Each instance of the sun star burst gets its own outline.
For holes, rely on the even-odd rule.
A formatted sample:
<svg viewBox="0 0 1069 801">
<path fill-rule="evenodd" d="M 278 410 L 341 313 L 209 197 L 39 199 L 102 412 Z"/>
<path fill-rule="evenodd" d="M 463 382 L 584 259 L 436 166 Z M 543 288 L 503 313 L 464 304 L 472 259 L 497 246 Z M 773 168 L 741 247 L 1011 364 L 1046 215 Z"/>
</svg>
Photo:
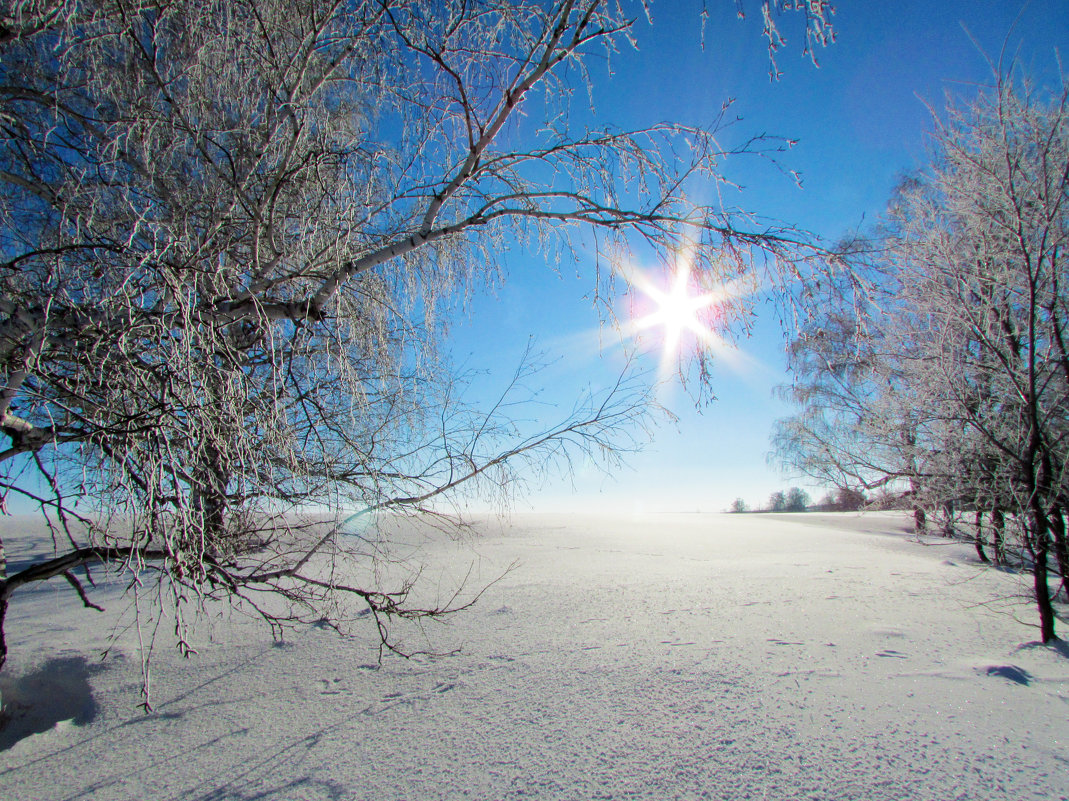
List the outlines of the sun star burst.
<svg viewBox="0 0 1069 801">
<path fill-rule="evenodd" d="M 685 349 L 689 346 L 688 339 L 693 339 L 696 347 L 719 349 L 723 342 L 711 329 L 707 321 L 709 310 L 723 300 L 723 293 L 695 291 L 689 260 L 681 258 L 667 281 L 660 283 L 643 270 L 633 269 L 624 275 L 629 285 L 635 292 L 632 297 L 631 321 L 628 327 L 630 337 L 640 343 L 651 338 L 660 344 L 660 377 L 665 380 L 678 366 Z"/>
<path fill-rule="evenodd" d="M 690 285 L 690 270 L 683 264 L 676 271 L 668 291 L 664 291 L 649 282 L 638 286 L 654 304 L 654 311 L 634 321 L 640 331 L 662 325 L 666 336 L 666 350 L 671 350 L 679 346 L 683 333 L 688 332 L 703 340 L 707 340 L 712 333 L 707 325 L 700 318 L 699 313 L 714 304 L 718 298 L 712 293 L 693 294 Z"/>
</svg>

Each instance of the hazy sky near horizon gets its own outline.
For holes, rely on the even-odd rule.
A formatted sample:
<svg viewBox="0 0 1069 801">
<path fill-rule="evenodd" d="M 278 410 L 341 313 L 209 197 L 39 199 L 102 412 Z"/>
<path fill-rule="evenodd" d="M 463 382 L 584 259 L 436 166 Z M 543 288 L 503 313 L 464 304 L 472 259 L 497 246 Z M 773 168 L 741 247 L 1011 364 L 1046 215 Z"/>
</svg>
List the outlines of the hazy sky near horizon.
<svg viewBox="0 0 1069 801">
<path fill-rule="evenodd" d="M 783 167 L 802 174 L 801 189 L 787 176 L 751 158 L 727 163 L 728 174 L 745 188 L 737 203 L 747 211 L 795 225 L 831 241 L 877 220 L 895 184 L 903 175 L 924 165 L 932 111 L 942 110 L 947 95 L 966 96 L 992 81 L 991 63 L 1012 57 L 1032 77 L 1049 83 L 1059 72 L 1059 55 L 1069 50 L 1069 1 L 1037 0 L 1028 3 L 975 0 L 948 2 L 839 0 L 833 20 L 839 41 L 818 53 L 819 69 L 803 56 L 799 29 L 783 19 L 788 42 L 778 55 L 779 81 L 770 82 L 757 2 L 742 4 L 752 12 L 740 21 L 730 0 L 705 0 L 709 15 L 701 48 L 700 1 L 670 0 L 653 4 L 653 26 L 641 20 L 635 28 L 638 50 L 621 52 L 608 70 L 593 68 L 593 124 L 635 127 L 663 121 L 709 124 L 728 98 L 735 98 L 730 114 L 741 118 L 722 136 L 723 145 L 765 132 L 799 140 L 781 159 Z M 573 477 L 535 485 L 520 504 L 572 509 L 605 508 L 663 511 L 721 511 L 738 495 L 754 505 L 764 502 L 772 491 L 803 482 L 784 475 L 766 462 L 772 423 L 792 410 L 773 397 L 773 387 L 786 381 L 783 337 L 770 304 L 759 305 L 755 330 L 732 358 L 722 360 L 713 384 L 717 400 L 699 410 L 683 390 L 669 385 L 660 396 L 679 421 L 658 428 L 650 445 L 610 476 L 580 463 Z M 465 320 L 453 327 L 452 347 L 456 360 L 471 369 L 489 371 L 488 387 L 506 378 L 530 341 L 553 364 L 530 384 L 545 387 L 531 414 L 548 421 L 567 413 L 570 401 L 587 388 L 602 388 L 618 374 L 621 358 L 616 331 L 601 325 L 592 303 L 593 263 L 562 264 L 558 275 L 532 255 L 510 254 L 505 284 L 497 292 L 476 297 Z M 587 94 L 579 89 L 572 102 L 585 113 Z M 655 371 L 659 354 L 641 356 Z"/>
</svg>

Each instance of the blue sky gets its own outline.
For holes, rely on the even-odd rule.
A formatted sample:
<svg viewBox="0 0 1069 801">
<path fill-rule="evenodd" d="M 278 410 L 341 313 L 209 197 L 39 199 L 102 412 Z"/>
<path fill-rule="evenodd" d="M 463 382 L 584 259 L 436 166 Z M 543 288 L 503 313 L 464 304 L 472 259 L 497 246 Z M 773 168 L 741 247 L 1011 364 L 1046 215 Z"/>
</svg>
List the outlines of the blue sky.
<svg viewBox="0 0 1069 801">
<path fill-rule="evenodd" d="M 701 2 L 655 2 L 652 28 L 642 21 L 636 29 L 639 51 L 619 54 L 611 76 L 594 69 L 595 122 L 630 127 L 666 120 L 708 124 L 727 97 L 737 98 L 732 111 L 743 118 L 724 139 L 768 132 L 800 140 L 783 158 L 784 166 L 803 174 L 801 190 L 788 178 L 750 159 L 728 165 L 730 177 L 746 187 L 738 202 L 749 211 L 791 223 L 831 240 L 876 220 L 900 175 L 923 165 L 932 108 L 941 109 L 947 92 L 965 96 L 992 79 L 986 56 L 997 61 L 1005 43 L 1033 77 L 1057 75 L 1058 54 L 1069 51 L 1069 3 L 1065 0 L 937 2 L 836 1 L 837 44 L 819 53 L 819 70 L 803 57 L 799 31 L 785 23 L 788 44 L 777 56 L 782 78 L 770 83 L 757 3 L 748 1 L 749 18 L 739 21 L 731 0 L 709 0 L 704 52 L 699 39 Z M 714 380 L 715 402 L 698 410 L 685 393 L 669 386 L 661 397 L 680 420 L 659 428 L 647 449 L 610 477 L 582 464 L 573 478 L 548 481 L 529 494 L 527 503 L 540 507 L 702 511 L 724 510 L 737 495 L 758 505 L 772 492 L 797 482 L 765 462 L 772 421 L 792 410 L 773 399 L 773 387 L 786 381 L 781 331 L 770 306 L 764 305 L 751 338 L 739 342 L 741 369 L 723 363 Z M 562 264 L 559 276 L 533 257 L 512 254 L 505 285 L 495 294 L 476 297 L 467 318 L 453 329 L 453 351 L 458 361 L 504 381 L 530 339 L 555 363 L 541 376 L 546 404 L 531 409 L 551 420 L 584 388 L 604 386 L 618 372 L 621 356 L 613 329 L 600 326 L 590 298 L 593 288 L 593 263 Z M 575 107 L 586 105 L 586 93 L 576 92 Z M 642 356 L 655 370 L 657 354 Z"/>
</svg>

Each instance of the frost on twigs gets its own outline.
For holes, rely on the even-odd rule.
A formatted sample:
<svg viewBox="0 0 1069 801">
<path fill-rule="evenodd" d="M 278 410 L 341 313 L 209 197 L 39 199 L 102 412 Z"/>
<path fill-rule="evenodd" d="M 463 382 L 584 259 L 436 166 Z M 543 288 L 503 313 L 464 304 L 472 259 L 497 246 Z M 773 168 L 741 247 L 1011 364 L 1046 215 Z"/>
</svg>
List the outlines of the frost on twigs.
<svg viewBox="0 0 1069 801">
<path fill-rule="evenodd" d="M 511 395 L 481 412 L 463 399 L 460 377 L 442 351 L 449 323 L 473 292 L 499 282 L 508 249 L 538 251 L 552 264 L 593 240 L 596 265 L 617 262 L 640 246 L 667 262 L 685 241 L 693 248 L 693 273 L 710 286 L 762 269 L 777 276 L 807 245 L 790 227 L 760 224 L 733 209 L 692 203 L 689 189 L 718 184 L 723 160 L 740 152 L 771 156 L 779 145 L 762 137 L 730 150 L 718 145 L 716 129 L 657 122 L 631 130 L 580 130 L 569 123 L 568 104 L 589 59 L 622 50 L 633 34 L 633 14 L 616 2 L 349 2 L 179 0 L 162 5 L 17 3 L 0 18 L 0 55 L 6 88 L 0 94 L 0 237 L 0 494 L 36 504 L 56 531 L 54 550 L 0 583 L 0 616 L 25 585 L 62 576 L 79 602 L 95 603 L 84 571 L 105 562 L 171 611 L 180 647 L 191 653 L 185 618 L 207 598 L 239 600 L 276 626 L 336 619 L 338 598 L 363 602 L 388 647 L 386 621 L 407 615 L 433 617 L 447 610 L 413 603 L 409 585 L 354 584 L 343 572 L 318 572 L 343 547 L 336 532 L 294 521 L 313 510 L 403 509 L 441 516 L 474 487 L 499 497 L 517 486 L 518 470 L 555 470 L 586 454 L 609 464 L 634 447 L 655 404 L 633 372 L 537 431 L 523 426 Z M 590 277 L 596 293 L 613 270 Z M 746 320 L 742 302 L 724 318 Z"/>
<path fill-rule="evenodd" d="M 1011 71 L 967 101 L 949 101 L 944 120 L 937 119 L 930 165 L 902 182 L 890 202 L 884 224 L 866 241 L 855 241 L 806 284 L 812 312 L 791 349 L 796 383 L 785 392 L 803 408 L 779 424 L 774 443 L 783 462 L 826 483 L 882 491 L 884 504 L 912 507 L 918 532 L 934 524 L 948 537 L 967 531 L 981 561 L 1027 568 L 1042 641 L 1055 640 L 1056 600 L 1069 584 L 1069 548 L 1066 537 L 1066 499 L 1069 495 L 1069 261 L 1069 87 L 1064 80 L 1044 90 Z"/>
</svg>

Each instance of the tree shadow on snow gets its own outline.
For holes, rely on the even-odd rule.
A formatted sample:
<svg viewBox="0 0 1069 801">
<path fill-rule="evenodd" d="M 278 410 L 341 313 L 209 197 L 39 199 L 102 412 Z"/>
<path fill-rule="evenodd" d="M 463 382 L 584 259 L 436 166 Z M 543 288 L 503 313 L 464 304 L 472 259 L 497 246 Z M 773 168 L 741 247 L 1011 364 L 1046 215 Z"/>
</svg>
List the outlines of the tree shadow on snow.
<svg viewBox="0 0 1069 801">
<path fill-rule="evenodd" d="M 1046 643 L 1038 641 L 1029 642 L 1018 646 L 1017 651 L 1039 649 L 1041 648 L 1053 651 L 1068 659 L 1069 659 L 1069 641 L 1061 639 L 1056 639 Z"/>
<path fill-rule="evenodd" d="M 1029 686 L 1032 681 L 1032 676 L 1025 670 L 1013 665 L 998 665 L 996 666 L 988 666 L 985 671 L 986 675 L 1000 677 L 1024 686 Z"/>
<path fill-rule="evenodd" d="M 98 710 L 89 681 L 94 670 L 83 656 L 53 658 L 31 672 L 20 676 L 0 675 L 0 750 L 7 750 L 23 738 L 49 730 L 62 721 L 69 721 L 78 726 L 84 726 L 93 720 Z"/>
<path fill-rule="evenodd" d="M 341 801 L 352 797 L 352 789 L 332 781 L 317 779 L 307 775 L 296 779 L 290 780 L 269 788 L 252 791 L 243 791 L 230 786 L 218 789 L 199 797 L 196 801 L 280 801 L 287 801 L 292 798 L 323 799 L 327 801 Z M 299 790 L 301 795 L 294 795 Z"/>
</svg>

